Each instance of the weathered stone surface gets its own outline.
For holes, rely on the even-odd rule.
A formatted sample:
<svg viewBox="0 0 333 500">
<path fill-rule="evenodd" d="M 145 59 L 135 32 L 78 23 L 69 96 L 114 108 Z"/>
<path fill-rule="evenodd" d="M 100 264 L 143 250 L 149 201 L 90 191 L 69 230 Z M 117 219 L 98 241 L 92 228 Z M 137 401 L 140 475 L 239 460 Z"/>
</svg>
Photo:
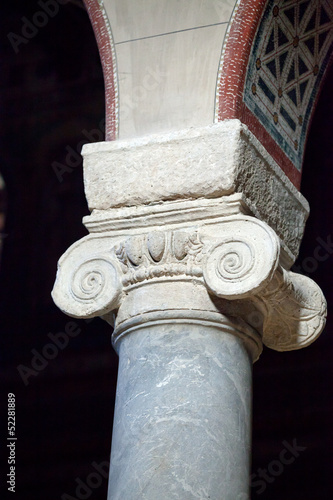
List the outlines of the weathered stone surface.
<svg viewBox="0 0 333 500">
<path fill-rule="evenodd" d="M 309 210 L 307 202 L 272 159 L 251 132 L 236 119 L 227 121 L 203 128 L 147 137 L 128 141 L 119 141 L 112 143 L 97 143 L 85 145 L 83 149 L 85 187 L 88 203 L 91 210 L 105 210 L 116 207 L 139 206 L 171 200 L 215 198 L 235 193 L 242 193 L 249 209 L 255 216 L 268 223 L 278 235 L 285 253 L 285 265 L 290 267 L 296 258 Z"/>
</svg>

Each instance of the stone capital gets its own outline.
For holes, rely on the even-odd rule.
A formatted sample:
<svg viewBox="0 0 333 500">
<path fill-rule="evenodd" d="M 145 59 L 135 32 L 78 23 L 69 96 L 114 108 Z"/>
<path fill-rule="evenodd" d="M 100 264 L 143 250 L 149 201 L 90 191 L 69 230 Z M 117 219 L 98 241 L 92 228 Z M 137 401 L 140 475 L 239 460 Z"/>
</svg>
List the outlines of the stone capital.
<svg viewBox="0 0 333 500">
<path fill-rule="evenodd" d="M 297 256 L 309 210 L 308 203 L 246 126 L 236 119 L 232 119 L 201 128 L 194 128 L 167 134 L 159 134 L 128 140 L 87 144 L 83 147 L 85 192 L 92 215 L 84 220 L 90 232 L 94 232 L 103 220 L 107 221 L 109 212 L 111 220 L 115 212 L 110 209 L 123 208 L 118 217 L 125 219 L 127 214 L 132 218 L 132 211 L 126 212 L 126 207 L 136 207 L 142 209 L 153 204 L 158 207 L 165 202 L 192 200 L 213 200 L 237 193 L 241 194 L 247 211 L 257 218 L 267 223 L 276 233 L 280 240 L 281 250 L 281 258 L 285 267 L 290 268 Z M 135 221 L 135 227 L 137 223 L 143 224 L 144 212 L 140 210 L 141 218 Z"/>
<path fill-rule="evenodd" d="M 146 323 L 168 321 L 192 321 L 219 324 L 233 323 L 236 333 L 245 338 L 254 360 L 259 357 L 262 342 L 273 349 L 284 351 L 304 347 L 315 340 L 323 328 L 326 312 L 326 302 L 318 286 L 309 278 L 288 271 L 296 257 L 308 211 L 307 203 L 248 130 L 237 120 L 231 120 L 214 126 L 136 140 L 130 143 L 120 142 L 91 144 L 84 147 L 85 188 L 92 214 L 83 220 L 90 234 L 72 246 L 60 260 L 53 296 L 56 303 L 66 313 L 75 317 L 101 316 L 116 326 L 113 336 L 114 346 L 125 333 Z"/>
</svg>

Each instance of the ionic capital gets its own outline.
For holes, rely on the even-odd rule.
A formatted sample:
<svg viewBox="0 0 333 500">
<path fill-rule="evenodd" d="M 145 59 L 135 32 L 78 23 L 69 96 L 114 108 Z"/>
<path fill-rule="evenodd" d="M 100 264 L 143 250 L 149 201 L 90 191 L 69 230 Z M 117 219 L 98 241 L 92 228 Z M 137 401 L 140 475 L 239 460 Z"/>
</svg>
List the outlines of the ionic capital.
<svg viewBox="0 0 333 500">
<path fill-rule="evenodd" d="M 308 212 L 308 204 L 246 127 L 237 120 L 228 120 L 211 126 L 132 140 L 90 144 L 83 148 L 86 196 L 92 213 L 83 220 L 90 234 L 72 246 L 60 260 L 53 296 L 56 303 L 66 313 L 75 317 L 101 316 L 112 324 L 115 318 L 114 344 L 127 332 L 148 322 L 181 321 L 203 322 L 228 329 L 232 321 L 236 333 L 249 339 L 255 360 L 263 343 L 274 349 L 284 351 L 306 346 L 317 338 L 324 326 L 326 313 L 326 302 L 319 288 L 312 280 L 289 271 L 297 256 Z"/>
<path fill-rule="evenodd" d="M 116 332 L 123 332 L 124 326 L 154 321 L 162 321 L 166 318 L 178 319 L 191 317 L 197 321 L 225 321 L 225 317 L 236 317 L 256 330 L 263 343 L 272 348 L 281 351 L 301 348 L 314 341 L 320 333 L 325 322 L 326 304 L 320 289 L 311 279 L 283 269 L 280 262 L 280 242 L 275 232 L 264 222 L 242 212 L 244 208 L 240 197 L 230 196 L 222 199 L 206 202 L 205 219 L 200 219 L 200 203 L 188 201 L 180 207 L 172 201 L 164 213 L 166 225 L 164 230 L 153 225 L 140 230 L 107 231 L 88 236 L 70 248 L 60 261 L 53 296 L 56 303 L 63 311 L 71 316 L 83 318 L 101 316 L 111 322 L 111 317 L 116 314 Z M 162 217 L 162 213 L 158 214 L 151 209 L 151 217 Z M 177 207 L 178 224 L 173 223 Z M 253 322 L 254 314 L 261 319 Z M 105 219 L 101 226 L 108 224 Z M 123 225 L 129 221 L 125 217 Z"/>
</svg>

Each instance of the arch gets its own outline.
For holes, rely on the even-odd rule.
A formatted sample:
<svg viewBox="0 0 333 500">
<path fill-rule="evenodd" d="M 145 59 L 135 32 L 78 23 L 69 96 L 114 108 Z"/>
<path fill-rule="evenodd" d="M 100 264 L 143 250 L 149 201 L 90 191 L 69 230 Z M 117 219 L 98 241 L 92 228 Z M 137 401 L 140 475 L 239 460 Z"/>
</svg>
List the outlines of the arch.
<svg viewBox="0 0 333 500">
<path fill-rule="evenodd" d="M 116 59 L 112 33 L 111 28 L 103 3 L 98 0 L 83 0 L 88 12 L 89 16 L 95 35 L 101 60 L 103 70 L 105 86 L 105 104 L 106 108 L 105 127 L 106 141 L 115 140 L 118 136 L 118 87 L 116 65 Z"/>
</svg>

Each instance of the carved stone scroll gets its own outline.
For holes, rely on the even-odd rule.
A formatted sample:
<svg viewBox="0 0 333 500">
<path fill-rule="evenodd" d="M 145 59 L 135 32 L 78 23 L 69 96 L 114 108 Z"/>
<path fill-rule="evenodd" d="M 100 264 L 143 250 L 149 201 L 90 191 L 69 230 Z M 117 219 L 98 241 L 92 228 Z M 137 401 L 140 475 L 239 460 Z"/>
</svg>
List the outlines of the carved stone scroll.
<svg viewBox="0 0 333 500">
<path fill-rule="evenodd" d="M 52 296 L 61 310 L 74 317 L 104 316 L 118 309 L 122 302 L 124 295 L 139 286 L 154 282 L 172 282 L 179 279 L 205 286 L 209 295 L 237 303 L 239 317 L 243 316 L 242 301 L 250 301 L 264 318 L 261 332 L 263 343 L 270 348 L 281 351 L 302 348 L 314 341 L 322 331 L 326 316 L 326 303 L 319 287 L 310 279 L 283 269 L 279 263 L 280 245 L 277 235 L 267 224 L 253 217 L 242 214 L 225 216 L 214 225 L 210 219 L 192 229 L 156 230 L 109 240 L 109 249 L 99 253 L 86 249 L 84 241 L 64 255 L 59 264 L 57 278 Z"/>
</svg>

